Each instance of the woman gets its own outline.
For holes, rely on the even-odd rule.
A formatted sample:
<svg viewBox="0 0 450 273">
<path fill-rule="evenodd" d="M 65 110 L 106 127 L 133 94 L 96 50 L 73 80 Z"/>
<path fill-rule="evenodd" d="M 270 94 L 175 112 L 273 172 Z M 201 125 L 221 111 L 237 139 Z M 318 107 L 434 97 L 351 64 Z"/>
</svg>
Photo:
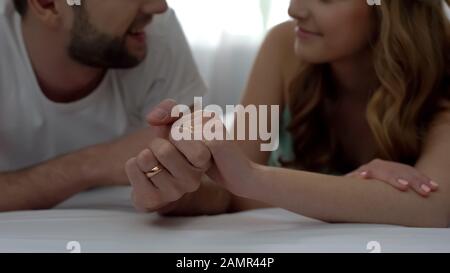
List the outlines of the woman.
<svg viewBox="0 0 450 273">
<path fill-rule="evenodd" d="M 127 172 L 134 189 L 135 205 L 144 209 L 174 214 L 216 213 L 274 206 L 328 222 L 353 222 L 391 224 L 420 227 L 448 227 L 450 220 L 450 119 L 450 68 L 450 34 L 449 23 L 440 0 L 383 0 L 381 6 L 369 6 L 365 0 L 292 0 L 288 13 L 295 21 L 283 23 L 272 30 L 265 41 L 256 60 L 242 103 L 246 105 L 282 105 L 283 113 L 281 139 L 282 149 L 271 155 L 259 150 L 260 141 L 203 141 L 215 163 L 207 173 L 215 184 L 205 182 L 199 190 L 194 185 L 183 192 L 173 179 L 163 184 L 162 177 L 178 172 L 174 158 L 181 156 L 172 149 L 159 149 L 164 143 L 158 142 L 127 163 Z M 166 174 L 150 173 L 150 183 L 143 182 L 142 174 L 155 165 L 155 157 L 166 170 Z M 163 198 L 165 190 L 170 191 L 179 193 L 168 199 Z M 178 150 L 188 158 L 186 149 L 175 143 Z M 394 190 L 382 182 L 387 182 L 400 190 Z M 159 193 L 150 195 L 152 185 Z M 418 195 L 406 190 L 411 187 Z M 203 164 L 201 170 L 209 169 Z M 226 189 L 217 188 L 215 183 Z"/>
</svg>

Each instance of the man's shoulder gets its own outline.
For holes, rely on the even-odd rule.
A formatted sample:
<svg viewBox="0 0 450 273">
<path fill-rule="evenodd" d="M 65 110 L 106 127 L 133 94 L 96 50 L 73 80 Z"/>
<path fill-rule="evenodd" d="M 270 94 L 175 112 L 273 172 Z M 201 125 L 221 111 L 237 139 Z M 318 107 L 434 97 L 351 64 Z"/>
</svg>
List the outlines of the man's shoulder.
<svg viewBox="0 0 450 273">
<path fill-rule="evenodd" d="M 0 15 L 4 16 L 3 15 L 5 12 L 7 4 L 9 1 L 3 0 L 5 1 L 0 1 Z"/>
<path fill-rule="evenodd" d="M 15 11 L 11 0 L 4 0 L 0 1 L 0 43 L 2 43 L 6 42 L 6 36 L 9 34 L 14 22 Z"/>
<path fill-rule="evenodd" d="M 1 17 L 6 16 L 10 16 L 14 11 L 14 7 L 12 1 L 13 0 L 4 0 L 0 1 L 0 15 Z"/>
<path fill-rule="evenodd" d="M 21 73 L 25 71 L 23 68 L 23 62 L 20 60 L 23 56 L 21 52 L 22 48 L 21 44 L 21 40 L 17 31 L 18 24 L 20 17 L 15 10 L 11 0 L 0 0 L 0 78 L 0 95 L 4 95 L 7 90 L 13 87 L 17 87 L 17 84 L 22 84 L 23 80 L 19 79 Z"/>
<path fill-rule="evenodd" d="M 17 42 L 16 36 L 14 30 L 15 26 L 16 14 L 12 2 L 9 0 L 0 0 L 0 51 L 2 63 L 11 62 L 8 59 L 14 55 L 11 50 L 15 50 L 12 44 Z"/>
</svg>

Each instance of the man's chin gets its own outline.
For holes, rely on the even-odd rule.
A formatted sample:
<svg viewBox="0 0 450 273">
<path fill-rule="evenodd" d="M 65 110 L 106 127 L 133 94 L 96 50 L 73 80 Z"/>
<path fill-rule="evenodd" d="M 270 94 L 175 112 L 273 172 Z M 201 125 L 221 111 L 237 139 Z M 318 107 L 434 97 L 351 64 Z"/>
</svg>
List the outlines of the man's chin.
<svg viewBox="0 0 450 273">
<path fill-rule="evenodd" d="M 136 67 L 140 65 L 146 57 L 146 54 L 142 54 L 138 55 L 134 54 L 128 54 L 130 53 L 127 54 L 120 57 L 118 56 L 103 66 L 98 66 L 100 67 L 108 69 L 131 69 Z"/>
<path fill-rule="evenodd" d="M 135 67 L 139 65 L 144 61 L 147 56 L 147 50 L 145 47 L 145 50 L 135 50 L 137 49 L 132 50 L 128 49 L 126 54 L 123 55 L 115 60 L 111 60 L 113 65 L 109 68 L 124 69 L 130 69 Z"/>
<path fill-rule="evenodd" d="M 128 55 L 140 63 L 141 62 L 146 58 L 148 49 L 146 44 L 145 43 L 141 45 L 132 44 L 128 43 L 130 44 L 127 44 L 127 49 Z"/>
<path fill-rule="evenodd" d="M 130 52 L 130 56 L 132 56 L 135 61 L 135 65 L 133 66 L 136 66 L 143 62 L 147 56 L 147 50 L 143 51 L 137 52 Z"/>
</svg>

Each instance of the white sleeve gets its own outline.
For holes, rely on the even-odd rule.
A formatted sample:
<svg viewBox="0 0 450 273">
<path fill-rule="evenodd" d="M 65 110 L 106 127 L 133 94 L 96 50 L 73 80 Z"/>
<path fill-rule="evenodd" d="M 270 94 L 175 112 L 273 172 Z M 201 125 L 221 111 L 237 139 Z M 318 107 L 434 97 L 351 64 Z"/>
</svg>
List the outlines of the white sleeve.
<svg viewBox="0 0 450 273">
<path fill-rule="evenodd" d="M 147 93 L 141 108 L 143 117 L 163 100 L 169 98 L 176 100 L 179 104 L 192 105 L 196 96 L 205 96 L 207 89 L 194 60 L 188 42 L 173 10 L 169 10 L 164 21 L 164 28 L 159 30 L 166 33 L 162 33 L 164 49 L 160 51 L 160 56 L 156 73 L 158 75 L 155 81 L 151 86 L 151 90 Z"/>
</svg>

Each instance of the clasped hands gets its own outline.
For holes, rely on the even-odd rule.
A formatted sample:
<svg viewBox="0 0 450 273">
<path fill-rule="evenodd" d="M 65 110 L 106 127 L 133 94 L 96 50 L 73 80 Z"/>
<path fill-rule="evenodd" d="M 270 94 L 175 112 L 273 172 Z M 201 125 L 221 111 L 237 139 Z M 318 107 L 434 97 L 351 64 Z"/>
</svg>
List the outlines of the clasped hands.
<svg viewBox="0 0 450 273">
<path fill-rule="evenodd" d="M 176 106 L 176 102 L 172 100 L 166 100 L 161 103 L 147 116 L 147 120 L 156 132 L 157 137 L 151 140 L 147 148 L 142 151 L 135 157 L 127 161 L 125 169 L 130 182 L 133 188 L 132 195 L 133 204 L 139 211 L 152 212 L 164 210 L 173 203 L 179 200 L 185 195 L 197 191 L 202 183 L 202 176 L 205 175 L 234 194 L 243 195 L 245 190 L 245 184 L 238 185 L 243 177 L 250 177 L 254 165 L 232 142 L 224 140 L 195 140 L 193 136 L 191 140 L 175 140 L 170 132 L 178 118 L 174 118 L 170 116 L 172 108 Z M 194 119 L 198 116 L 193 113 L 182 117 L 186 119 L 191 119 L 192 125 L 176 129 L 183 130 L 190 130 L 191 135 L 195 134 L 194 129 L 202 126 L 194 126 L 199 123 L 205 123 L 206 118 Z M 224 133 L 226 133 L 225 125 L 221 124 Z M 231 173 L 221 174 L 228 171 L 232 169 Z"/>
</svg>

